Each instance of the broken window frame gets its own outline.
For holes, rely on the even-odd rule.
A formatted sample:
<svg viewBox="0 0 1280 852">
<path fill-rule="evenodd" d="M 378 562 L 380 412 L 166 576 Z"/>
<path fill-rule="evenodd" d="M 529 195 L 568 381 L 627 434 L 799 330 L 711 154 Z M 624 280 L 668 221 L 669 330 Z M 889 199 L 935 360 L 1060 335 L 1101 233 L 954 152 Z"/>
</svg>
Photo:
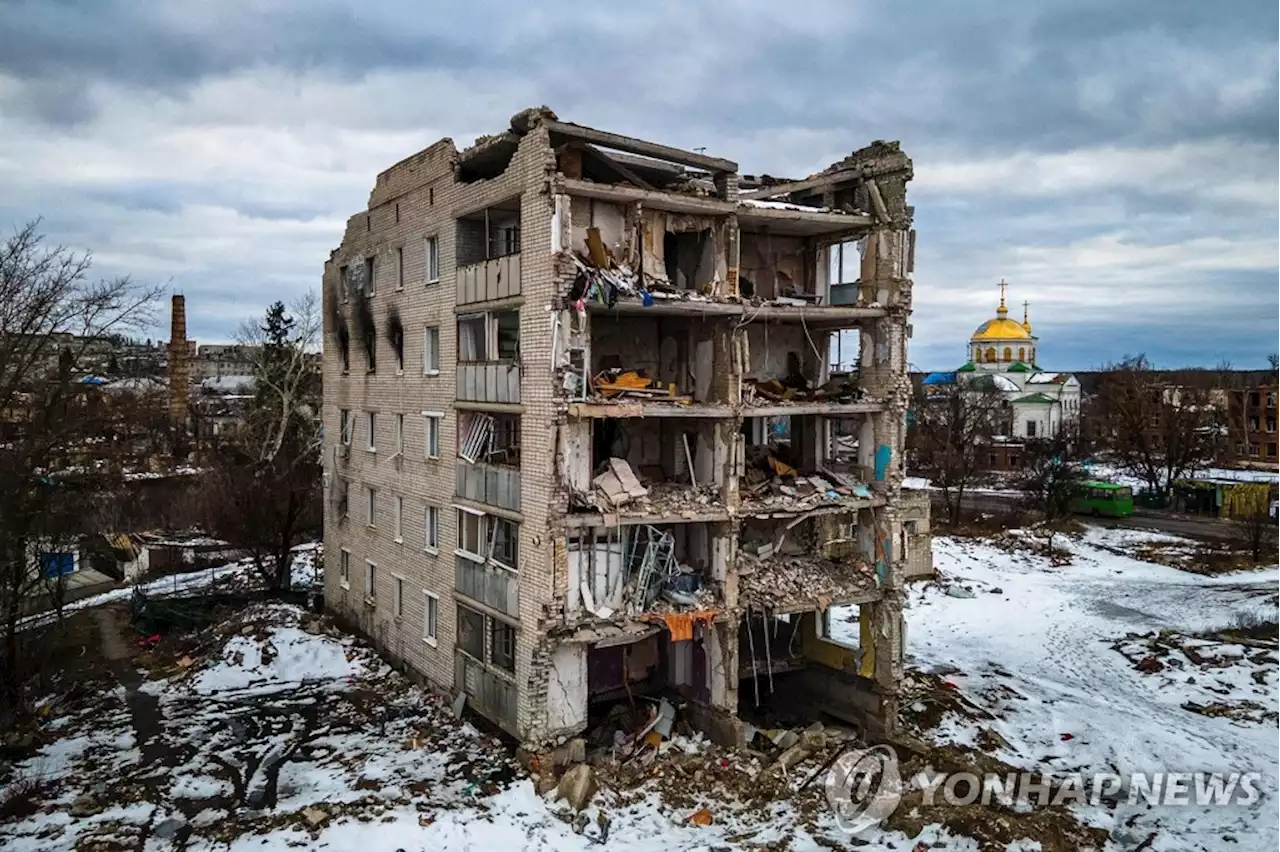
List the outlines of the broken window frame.
<svg viewBox="0 0 1280 852">
<path fill-rule="evenodd" d="M 347 447 L 351 446 L 354 429 L 354 420 L 349 409 L 339 409 L 340 421 L 340 429 L 339 434 L 341 443 Z"/>
<path fill-rule="evenodd" d="M 337 509 L 337 515 L 340 523 L 346 521 L 349 517 L 349 501 L 350 481 L 342 477 L 337 477 L 335 486 L 338 490 Z"/>
<path fill-rule="evenodd" d="M 373 298 L 376 294 L 376 283 L 375 278 L 377 270 L 376 256 L 371 256 L 364 258 L 364 276 L 365 278 L 363 295 L 367 298 Z"/>
<path fill-rule="evenodd" d="M 371 560 L 365 559 L 365 599 L 368 601 L 376 602 L 377 598 L 376 592 L 377 572 L 377 564 Z"/>
<path fill-rule="evenodd" d="M 493 440 L 494 416 L 487 413 L 462 410 L 458 414 L 457 445 L 456 451 L 458 457 L 470 464 L 487 461 L 490 454 Z"/>
<path fill-rule="evenodd" d="M 438 506 L 428 504 L 424 510 L 424 551 L 435 555 L 439 552 L 440 518 L 440 510 Z"/>
<path fill-rule="evenodd" d="M 430 376 L 440 375 L 439 325 L 424 325 L 423 338 L 423 375 Z"/>
<path fill-rule="evenodd" d="M 403 519 L 404 497 L 401 495 L 395 495 L 393 503 L 393 541 L 397 543 L 403 543 Z"/>
<path fill-rule="evenodd" d="M 519 574 L 519 545 L 520 523 L 495 515 L 485 515 L 488 521 L 487 525 L 489 554 L 488 562 L 495 566 Z"/>
<path fill-rule="evenodd" d="M 460 603 L 457 606 L 456 623 L 456 648 L 479 663 L 484 664 L 485 658 L 486 632 L 487 627 L 485 614 Z"/>
<path fill-rule="evenodd" d="M 367 452 L 373 453 L 377 453 L 376 440 L 376 435 L 377 411 L 365 411 L 366 417 L 367 441 L 366 448 Z"/>
<path fill-rule="evenodd" d="M 457 526 L 457 544 L 454 554 L 483 565 L 487 560 L 487 537 L 485 533 L 485 513 L 464 506 L 455 506 Z M 469 548 L 474 543 L 474 550 Z M 474 523 L 474 530 L 470 529 Z"/>
<path fill-rule="evenodd" d="M 424 422 L 424 459 L 429 460 L 437 460 L 440 456 L 440 446 L 441 423 L 443 416 L 443 412 L 423 412 Z"/>
<path fill-rule="evenodd" d="M 432 234 L 424 237 L 424 284 L 428 286 L 439 283 L 440 279 L 439 246 L 438 235 Z"/>
<path fill-rule="evenodd" d="M 432 647 L 438 647 L 439 605 L 440 599 L 438 595 L 424 589 L 423 594 L 423 607 L 422 638 L 424 642 Z"/>
<path fill-rule="evenodd" d="M 405 415 L 402 413 L 396 413 L 394 421 L 394 433 L 393 438 L 395 451 L 392 458 L 403 456 L 404 449 L 405 427 Z"/>
<path fill-rule="evenodd" d="M 405 280 L 404 249 L 402 245 L 395 248 L 396 256 L 396 267 L 397 271 L 396 290 L 401 292 L 404 288 Z"/>
<path fill-rule="evenodd" d="M 860 281 L 862 255 L 865 251 L 866 238 L 844 240 L 827 246 L 827 262 L 828 284 L 832 286 L 854 284 Z M 852 277 L 846 277 L 850 269 L 850 262 L 852 262 Z"/>
<path fill-rule="evenodd" d="M 366 523 L 369 528 L 376 528 L 376 520 L 377 516 L 376 512 L 377 492 L 377 487 L 365 485 L 366 499 Z"/>
<path fill-rule="evenodd" d="M 351 551 L 346 548 L 341 548 L 339 552 L 339 584 L 342 589 L 349 590 L 350 586 L 350 573 Z"/>
<path fill-rule="evenodd" d="M 505 309 L 507 310 L 479 312 L 459 315 L 457 321 L 457 360 L 459 364 L 472 363 L 493 363 L 516 364 L 520 362 L 520 309 Z M 503 322 L 514 317 L 514 336 L 510 324 Z"/>
<path fill-rule="evenodd" d="M 393 589 L 392 608 L 393 619 L 397 621 L 401 620 L 403 616 L 404 590 L 404 579 L 401 575 L 392 574 L 392 585 Z"/>
<path fill-rule="evenodd" d="M 349 302 L 349 266 L 345 264 L 339 267 L 339 273 L 340 285 L 339 289 L 340 295 L 340 301 L 345 304 Z"/>
<path fill-rule="evenodd" d="M 486 615 L 489 635 L 489 664 L 498 668 L 510 674 L 514 674 L 515 668 L 517 641 L 517 631 L 514 626 L 504 621 Z"/>
</svg>

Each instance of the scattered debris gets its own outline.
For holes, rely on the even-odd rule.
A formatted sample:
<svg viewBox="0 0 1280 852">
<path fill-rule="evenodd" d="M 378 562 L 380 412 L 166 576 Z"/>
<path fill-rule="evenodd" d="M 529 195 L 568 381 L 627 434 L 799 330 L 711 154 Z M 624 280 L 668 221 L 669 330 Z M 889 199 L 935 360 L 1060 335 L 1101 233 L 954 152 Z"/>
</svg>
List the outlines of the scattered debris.
<svg viewBox="0 0 1280 852">
<path fill-rule="evenodd" d="M 745 379 L 743 385 L 743 402 L 745 406 L 808 402 L 843 403 L 862 402 L 866 394 L 857 382 L 856 377 L 847 374 L 835 377 L 819 387 L 812 387 L 808 380 L 796 372 L 786 378 L 765 380 Z"/>
</svg>

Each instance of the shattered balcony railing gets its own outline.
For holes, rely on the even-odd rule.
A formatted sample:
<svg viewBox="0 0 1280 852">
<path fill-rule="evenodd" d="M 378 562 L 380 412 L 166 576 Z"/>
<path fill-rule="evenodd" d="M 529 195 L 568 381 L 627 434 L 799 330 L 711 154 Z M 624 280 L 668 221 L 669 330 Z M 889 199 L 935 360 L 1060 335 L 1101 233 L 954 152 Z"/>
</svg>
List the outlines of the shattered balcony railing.
<svg viewBox="0 0 1280 852">
<path fill-rule="evenodd" d="M 770 552 L 771 548 L 765 545 L 760 552 L 768 555 L 751 554 L 747 548 L 741 549 L 738 569 L 740 605 L 764 608 L 778 614 L 823 609 L 833 605 L 846 605 L 870 602 L 879 596 L 879 587 L 874 568 L 862 557 L 831 559 L 815 554 L 790 555 Z"/>
<path fill-rule="evenodd" d="M 677 552 L 675 537 L 671 530 L 649 525 L 630 526 L 622 535 L 603 540 L 594 536 L 570 545 L 570 576 L 577 579 L 578 587 L 571 590 L 571 610 L 581 609 L 588 617 L 598 619 L 642 619 L 707 611 L 717 609 L 723 600 L 722 590 L 702 572 L 683 561 Z"/>
</svg>

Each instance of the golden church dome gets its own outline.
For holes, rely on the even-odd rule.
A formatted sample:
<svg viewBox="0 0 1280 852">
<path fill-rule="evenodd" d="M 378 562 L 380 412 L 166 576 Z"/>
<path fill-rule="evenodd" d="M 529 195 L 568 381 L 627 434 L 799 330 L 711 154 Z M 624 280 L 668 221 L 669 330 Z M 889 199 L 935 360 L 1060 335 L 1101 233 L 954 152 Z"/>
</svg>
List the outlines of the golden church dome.
<svg viewBox="0 0 1280 852">
<path fill-rule="evenodd" d="M 1008 318 L 1008 312 L 1005 302 L 1005 290 L 1006 284 L 1002 278 L 1000 283 L 1001 289 L 1001 298 L 996 317 L 981 324 L 970 338 L 970 342 L 989 341 L 1020 340 L 1029 340 L 1033 339 L 1030 332 L 1031 328 L 1024 310 L 1024 320 L 1020 323 Z"/>
<path fill-rule="evenodd" d="M 1005 316 L 998 316 L 997 318 L 984 322 L 977 328 L 972 336 L 970 341 L 1027 340 L 1032 339 L 1030 333 L 1021 323 L 1009 319 Z"/>
</svg>

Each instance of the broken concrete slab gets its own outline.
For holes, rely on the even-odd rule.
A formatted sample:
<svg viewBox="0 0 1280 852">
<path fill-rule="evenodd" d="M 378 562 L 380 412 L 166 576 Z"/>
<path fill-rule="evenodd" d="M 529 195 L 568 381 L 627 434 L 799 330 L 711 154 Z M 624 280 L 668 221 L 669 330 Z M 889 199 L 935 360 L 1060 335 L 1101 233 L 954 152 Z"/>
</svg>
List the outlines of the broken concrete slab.
<svg viewBox="0 0 1280 852">
<path fill-rule="evenodd" d="M 582 811 L 590 801 L 599 788 L 593 768 L 584 762 L 576 765 L 563 774 L 557 787 L 558 796 L 568 802 L 575 811 Z"/>
</svg>

